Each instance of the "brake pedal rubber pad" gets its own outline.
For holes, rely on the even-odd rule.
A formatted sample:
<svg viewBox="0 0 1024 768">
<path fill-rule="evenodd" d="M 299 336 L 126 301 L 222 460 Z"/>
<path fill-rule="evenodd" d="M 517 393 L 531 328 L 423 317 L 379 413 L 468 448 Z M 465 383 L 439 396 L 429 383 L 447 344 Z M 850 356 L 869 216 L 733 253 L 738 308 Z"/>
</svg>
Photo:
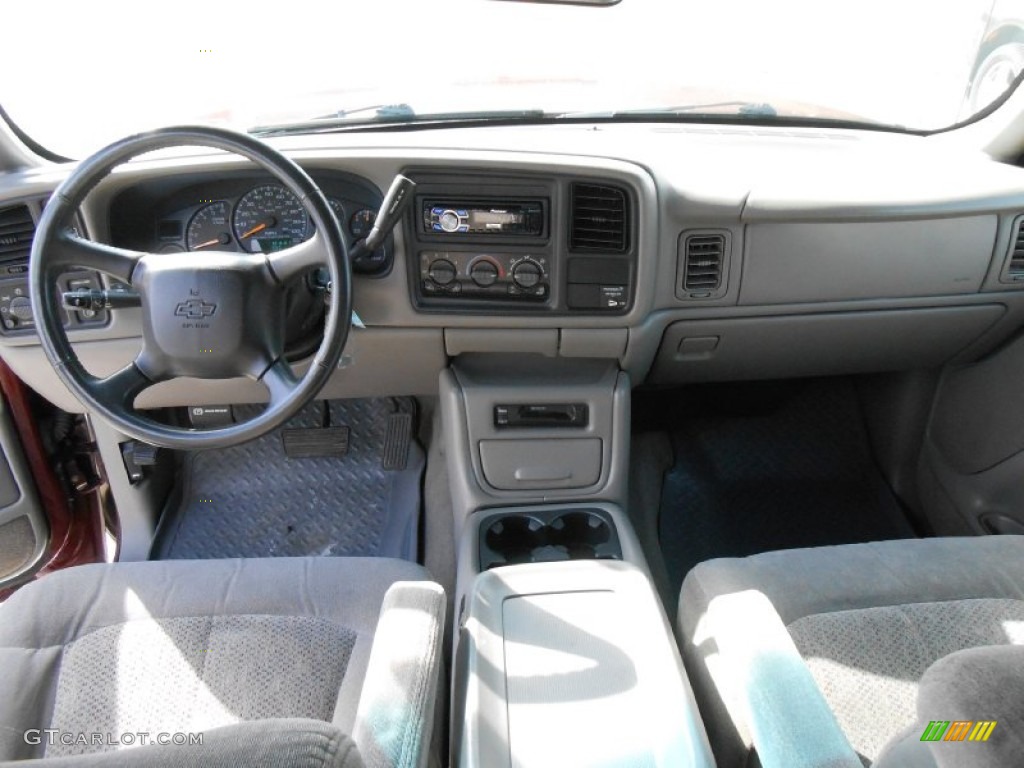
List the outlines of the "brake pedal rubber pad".
<svg viewBox="0 0 1024 768">
<path fill-rule="evenodd" d="M 302 428 L 283 429 L 281 433 L 284 451 L 287 458 L 292 459 L 332 457 L 341 458 L 347 454 L 349 446 L 349 427 L 344 426 L 336 427 Z"/>
<path fill-rule="evenodd" d="M 389 416 L 388 421 L 383 453 L 382 466 L 384 470 L 404 470 L 407 466 L 410 442 L 412 437 L 412 413 L 394 413 Z"/>
</svg>

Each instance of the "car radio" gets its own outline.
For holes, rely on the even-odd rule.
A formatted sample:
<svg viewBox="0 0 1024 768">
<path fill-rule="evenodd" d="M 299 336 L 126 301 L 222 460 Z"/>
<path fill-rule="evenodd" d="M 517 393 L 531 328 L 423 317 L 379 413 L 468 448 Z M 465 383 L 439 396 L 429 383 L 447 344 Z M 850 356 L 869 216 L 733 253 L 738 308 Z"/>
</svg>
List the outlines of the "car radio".
<svg viewBox="0 0 1024 768">
<path fill-rule="evenodd" d="M 539 200 L 514 201 L 473 201 L 431 200 L 422 201 L 422 224 L 424 233 L 443 235 L 458 235 L 462 234 L 541 237 L 544 233 L 544 203 Z"/>
</svg>

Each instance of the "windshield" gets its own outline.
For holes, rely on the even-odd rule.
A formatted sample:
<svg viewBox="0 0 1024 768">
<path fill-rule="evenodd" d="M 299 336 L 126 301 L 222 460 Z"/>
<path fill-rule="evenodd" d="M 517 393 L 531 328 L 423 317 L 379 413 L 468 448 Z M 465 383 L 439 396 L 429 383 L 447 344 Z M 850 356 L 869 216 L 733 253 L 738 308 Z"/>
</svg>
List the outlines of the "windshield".
<svg viewBox="0 0 1024 768">
<path fill-rule="evenodd" d="M 1001 28 L 1019 24 L 1010 4 L 983 0 L 936 3 L 923 0 L 870 0 L 841 4 L 809 0 L 624 0 L 610 7 L 482 0 L 374 0 L 367 2 L 308 0 L 225 2 L 186 0 L 160 4 L 133 2 L 39 2 L 4 7 L 5 42 L 0 48 L 0 102 L 13 121 L 44 148 L 77 158 L 116 138 L 153 126 L 200 122 L 244 129 L 334 115 L 352 121 L 509 110 L 540 110 L 551 115 L 664 111 L 686 120 L 705 113 L 771 121 L 797 117 L 875 123 L 917 130 L 939 129 L 966 118 L 998 96 L 1013 82 L 1024 54 L 998 42 Z M 1000 66 L 979 67 L 996 54 Z"/>
</svg>

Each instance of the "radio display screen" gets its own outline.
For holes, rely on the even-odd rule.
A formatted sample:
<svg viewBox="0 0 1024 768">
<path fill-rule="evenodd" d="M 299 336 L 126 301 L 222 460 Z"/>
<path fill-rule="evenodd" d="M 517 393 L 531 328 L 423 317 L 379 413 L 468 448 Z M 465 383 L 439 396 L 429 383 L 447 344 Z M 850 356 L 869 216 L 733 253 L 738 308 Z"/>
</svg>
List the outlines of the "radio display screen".
<svg viewBox="0 0 1024 768">
<path fill-rule="evenodd" d="M 447 235 L 470 234 L 508 235 L 538 237 L 544 233 L 545 203 L 539 200 L 525 201 L 480 201 L 426 200 L 422 205 L 424 232 Z"/>
<path fill-rule="evenodd" d="M 500 231 L 512 225 L 522 225 L 525 221 L 524 213 L 515 213 L 499 210 L 470 209 L 468 218 L 470 229 L 475 230 L 493 230 Z"/>
</svg>

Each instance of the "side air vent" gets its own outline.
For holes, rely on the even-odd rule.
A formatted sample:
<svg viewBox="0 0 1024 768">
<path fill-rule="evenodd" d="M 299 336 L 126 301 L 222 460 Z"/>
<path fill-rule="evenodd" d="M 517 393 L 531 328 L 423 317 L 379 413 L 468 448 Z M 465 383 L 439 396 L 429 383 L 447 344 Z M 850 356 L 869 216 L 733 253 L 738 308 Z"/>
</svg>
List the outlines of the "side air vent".
<svg viewBox="0 0 1024 768">
<path fill-rule="evenodd" d="M 1015 221 L 1014 228 L 1014 236 L 1011 246 L 1011 250 L 1004 275 L 1004 280 L 1011 282 L 1024 282 L 1024 217 L 1020 217 Z"/>
<path fill-rule="evenodd" d="M 627 197 L 624 190 L 613 186 L 582 183 L 572 183 L 570 192 L 571 216 L 569 244 L 572 251 L 599 251 L 605 253 L 625 253 L 629 248 L 629 222 Z"/>
<path fill-rule="evenodd" d="M 34 223 L 28 207 L 24 205 L 17 205 L 11 207 L 0 209 L 0 261 L 7 261 L 15 259 L 24 260 L 28 258 L 35 229 Z"/>
<path fill-rule="evenodd" d="M 677 294 L 682 298 L 718 298 L 725 293 L 730 244 L 729 234 L 724 231 L 696 231 L 684 233 L 680 238 L 679 259 L 679 281 L 677 285 Z"/>
</svg>

